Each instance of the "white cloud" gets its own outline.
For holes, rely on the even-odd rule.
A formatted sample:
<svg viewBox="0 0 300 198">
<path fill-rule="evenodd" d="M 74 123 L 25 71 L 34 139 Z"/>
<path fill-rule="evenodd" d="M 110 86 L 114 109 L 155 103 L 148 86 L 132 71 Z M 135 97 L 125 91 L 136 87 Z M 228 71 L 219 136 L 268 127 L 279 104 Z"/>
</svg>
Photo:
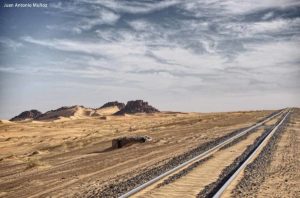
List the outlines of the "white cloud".
<svg viewBox="0 0 300 198">
<path fill-rule="evenodd" d="M 243 53 L 239 54 L 235 59 L 233 63 L 235 65 L 242 68 L 255 68 L 273 73 L 274 72 L 281 72 L 280 68 L 290 71 L 291 68 L 287 65 L 293 60 L 298 60 L 300 57 L 299 47 L 300 43 L 299 40 L 293 40 L 289 41 L 276 41 L 268 43 L 255 43 L 244 45 L 248 50 Z"/>
<path fill-rule="evenodd" d="M 128 24 L 134 29 L 138 31 L 153 31 L 154 29 L 154 24 L 152 24 L 149 22 L 145 20 L 131 20 L 133 21 L 129 21 Z"/>
<path fill-rule="evenodd" d="M 264 20 L 270 19 L 270 18 L 274 16 L 274 12 L 269 12 L 265 14 L 262 18 Z"/>
<path fill-rule="evenodd" d="M 162 47 L 164 48 L 153 49 L 153 52 L 156 56 L 166 60 L 171 63 L 185 66 L 189 68 L 195 69 L 201 72 L 205 72 L 213 70 L 211 69 L 221 68 L 223 63 L 225 61 L 222 57 L 218 55 L 202 54 L 197 54 L 189 50 L 182 48 L 178 47 L 174 48 Z"/>
<path fill-rule="evenodd" d="M 52 30 L 55 29 L 67 31 L 72 31 L 76 33 L 81 33 L 85 31 L 89 30 L 96 26 L 105 24 L 112 25 L 118 21 L 121 16 L 115 12 L 108 9 L 97 6 L 95 4 L 91 4 L 83 5 L 82 2 L 76 2 L 72 3 L 68 2 L 60 2 L 56 3 L 53 3 L 49 5 L 53 9 L 48 12 L 54 11 L 56 15 L 58 11 L 62 16 L 62 17 L 66 16 L 70 17 L 74 17 L 74 15 L 78 15 L 81 17 L 77 17 L 73 20 L 66 23 L 62 25 L 48 25 L 47 28 Z"/>
<path fill-rule="evenodd" d="M 249 26 L 249 31 L 255 33 L 263 33 L 283 31 L 289 28 L 292 28 L 293 24 L 294 24 L 298 23 L 299 25 L 300 20 L 298 19 L 292 20 L 288 20 L 278 19 L 280 20 L 276 20 L 268 22 L 257 22 L 250 25 Z"/>
<path fill-rule="evenodd" d="M 96 55 L 101 55 L 108 56 L 112 58 L 115 58 L 132 54 L 143 54 L 145 51 L 145 46 L 144 46 L 137 42 L 133 41 L 130 42 L 124 41 L 116 43 L 91 42 L 77 41 L 75 41 L 66 39 L 62 39 L 40 40 L 36 39 L 26 36 L 28 37 L 23 37 L 23 40 L 27 42 L 58 50 L 70 52 L 78 52 Z"/>
<path fill-rule="evenodd" d="M 277 7 L 278 8 L 282 8 L 291 6 L 300 5 L 299 1 L 295 0 L 262 0 L 264 1 L 258 0 L 250 0 L 252 1 L 246 0 L 235 1 L 233 0 L 225 0 L 223 1 L 218 1 L 219 4 L 226 9 L 228 15 L 229 14 L 240 14 L 263 9 L 269 8 L 273 8 Z"/>
<path fill-rule="evenodd" d="M 0 38 L 0 43 L 8 47 L 14 49 L 12 50 L 17 50 L 19 48 L 23 46 L 23 44 L 19 42 L 8 38 L 2 38 L 4 37 Z"/>
<path fill-rule="evenodd" d="M 280 19 L 269 21 L 254 22 L 250 22 L 246 23 L 247 22 L 235 23 L 229 23 L 222 25 L 224 29 L 221 29 L 227 34 L 234 34 L 239 37 L 241 38 L 248 37 L 252 37 L 256 34 L 259 34 L 270 35 L 270 33 L 286 33 L 290 31 L 294 31 L 300 24 L 300 18 L 295 18 L 297 19 Z"/>
<path fill-rule="evenodd" d="M 80 33 L 83 31 L 81 30 L 89 30 L 95 26 L 97 25 L 108 24 L 113 24 L 119 20 L 120 16 L 112 12 L 105 10 L 101 10 L 98 15 L 93 18 L 82 18 L 79 22 L 73 29 L 75 32 Z"/>
</svg>

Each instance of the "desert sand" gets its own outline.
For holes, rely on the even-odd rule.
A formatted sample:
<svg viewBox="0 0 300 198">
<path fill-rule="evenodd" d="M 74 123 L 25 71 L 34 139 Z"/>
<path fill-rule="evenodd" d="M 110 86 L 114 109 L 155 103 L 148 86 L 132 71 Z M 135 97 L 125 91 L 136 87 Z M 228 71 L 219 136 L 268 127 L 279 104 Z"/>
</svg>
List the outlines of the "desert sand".
<svg viewBox="0 0 300 198">
<path fill-rule="evenodd" d="M 100 190 L 104 185 L 125 179 L 138 173 L 143 169 L 159 164 L 198 145 L 222 136 L 240 128 L 250 126 L 273 111 L 250 111 L 248 112 L 213 113 L 178 113 L 166 112 L 147 114 L 140 114 L 121 116 L 106 115 L 104 120 L 102 116 L 85 116 L 85 112 L 74 117 L 51 120 L 11 122 L 0 124 L 0 197 L 39 197 L 43 196 L 80 197 L 87 193 Z M 111 149 L 111 139 L 126 135 L 147 135 L 152 137 L 152 141 L 115 150 Z"/>
</svg>

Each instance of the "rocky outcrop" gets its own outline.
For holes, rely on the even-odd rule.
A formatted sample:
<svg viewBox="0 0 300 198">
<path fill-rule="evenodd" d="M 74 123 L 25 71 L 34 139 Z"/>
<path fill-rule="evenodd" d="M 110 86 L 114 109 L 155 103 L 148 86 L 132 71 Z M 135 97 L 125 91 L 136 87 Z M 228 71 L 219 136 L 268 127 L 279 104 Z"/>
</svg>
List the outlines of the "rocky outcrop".
<svg viewBox="0 0 300 198">
<path fill-rule="evenodd" d="M 20 114 L 19 115 L 14 117 L 15 118 L 10 119 L 10 121 L 20 121 L 28 119 L 34 119 L 43 114 L 40 111 L 36 110 L 28 110 L 30 111 L 25 111 Z"/>
<path fill-rule="evenodd" d="M 67 118 L 74 117 L 72 118 L 86 116 L 91 116 L 94 112 L 94 110 L 89 108 L 85 108 L 84 106 L 76 105 L 74 106 L 66 106 L 59 108 L 55 110 L 51 110 L 35 118 L 35 120 L 47 120 L 58 119 L 61 117 L 65 117 Z"/>
<path fill-rule="evenodd" d="M 117 101 L 111 101 L 113 102 L 108 102 L 104 104 L 104 105 L 99 108 L 99 109 L 108 107 L 112 107 L 117 106 L 120 110 L 124 108 L 125 106 L 125 104 L 123 103 L 121 103 Z"/>
<path fill-rule="evenodd" d="M 148 136 L 144 135 L 145 136 L 137 136 L 121 137 L 117 138 L 112 140 L 112 148 L 114 149 L 121 148 L 125 146 L 129 146 L 136 143 L 142 143 L 147 142 L 152 140 L 152 138 Z"/>
<path fill-rule="evenodd" d="M 116 115 L 133 114 L 138 113 L 151 113 L 160 112 L 157 109 L 149 105 L 148 102 L 144 102 L 143 100 L 134 100 L 136 101 L 131 101 L 127 102 L 127 103 L 125 107 L 119 111 L 114 114 Z"/>
</svg>

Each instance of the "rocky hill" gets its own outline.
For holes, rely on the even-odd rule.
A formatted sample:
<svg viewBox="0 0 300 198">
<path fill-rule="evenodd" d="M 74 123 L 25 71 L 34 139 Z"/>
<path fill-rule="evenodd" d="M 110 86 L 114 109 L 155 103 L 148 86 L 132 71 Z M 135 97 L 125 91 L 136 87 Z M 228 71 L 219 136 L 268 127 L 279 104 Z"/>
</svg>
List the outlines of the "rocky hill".
<svg viewBox="0 0 300 198">
<path fill-rule="evenodd" d="M 95 114 L 94 112 L 93 116 L 103 116 L 112 115 L 119 111 L 125 107 L 125 104 L 123 103 L 121 103 L 117 101 L 111 101 L 113 102 L 108 102 L 104 104 L 104 105 L 99 108 L 95 109 Z"/>
<path fill-rule="evenodd" d="M 136 101 L 131 101 L 127 102 L 127 103 L 125 107 L 119 111 L 114 114 L 116 115 L 133 114 L 138 113 L 151 113 L 160 112 L 157 109 L 149 105 L 148 102 L 144 102 L 143 100 L 134 100 Z"/>
<path fill-rule="evenodd" d="M 114 107 L 115 106 L 119 108 L 120 110 L 124 108 L 125 106 L 125 104 L 123 103 L 121 103 L 117 101 L 111 101 L 113 102 L 108 102 L 104 104 L 104 105 L 99 108 L 102 109 L 100 108 Z"/>
<path fill-rule="evenodd" d="M 43 114 L 40 111 L 36 110 L 28 110 L 30 111 L 25 111 L 21 113 L 17 116 L 13 117 L 15 118 L 10 119 L 10 121 L 20 121 L 28 119 L 34 119 Z"/>
</svg>

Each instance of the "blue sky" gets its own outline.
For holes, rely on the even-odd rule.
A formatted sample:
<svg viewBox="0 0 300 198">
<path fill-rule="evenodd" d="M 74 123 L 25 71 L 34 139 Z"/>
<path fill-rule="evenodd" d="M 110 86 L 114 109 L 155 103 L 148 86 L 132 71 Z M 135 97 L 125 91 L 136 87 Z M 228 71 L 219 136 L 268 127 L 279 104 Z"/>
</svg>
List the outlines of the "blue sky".
<svg viewBox="0 0 300 198">
<path fill-rule="evenodd" d="M 0 19 L 0 118 L 7 119 L 25 110 L 36 109 L 43 111 L 57 108 L 61 106 L 78 104 L 97 108 L 107 101 L 116 100 L 124 102 L 135 99 L 143 99 L 163 110 L 206 112 L 257 109 L 273 109 L 290 106 L 300 106 L 300 2 L 293 0 L 243 0 L 239 1 L 229 0 L 183 0 L 156 1 L 152 0 L 138 1 L 90 0 L 48 1 L 48 8 L 3 8 L 4 3 L 17 2 L 30 3 L 34 1 L 1 1 Z"/>
</svg>

